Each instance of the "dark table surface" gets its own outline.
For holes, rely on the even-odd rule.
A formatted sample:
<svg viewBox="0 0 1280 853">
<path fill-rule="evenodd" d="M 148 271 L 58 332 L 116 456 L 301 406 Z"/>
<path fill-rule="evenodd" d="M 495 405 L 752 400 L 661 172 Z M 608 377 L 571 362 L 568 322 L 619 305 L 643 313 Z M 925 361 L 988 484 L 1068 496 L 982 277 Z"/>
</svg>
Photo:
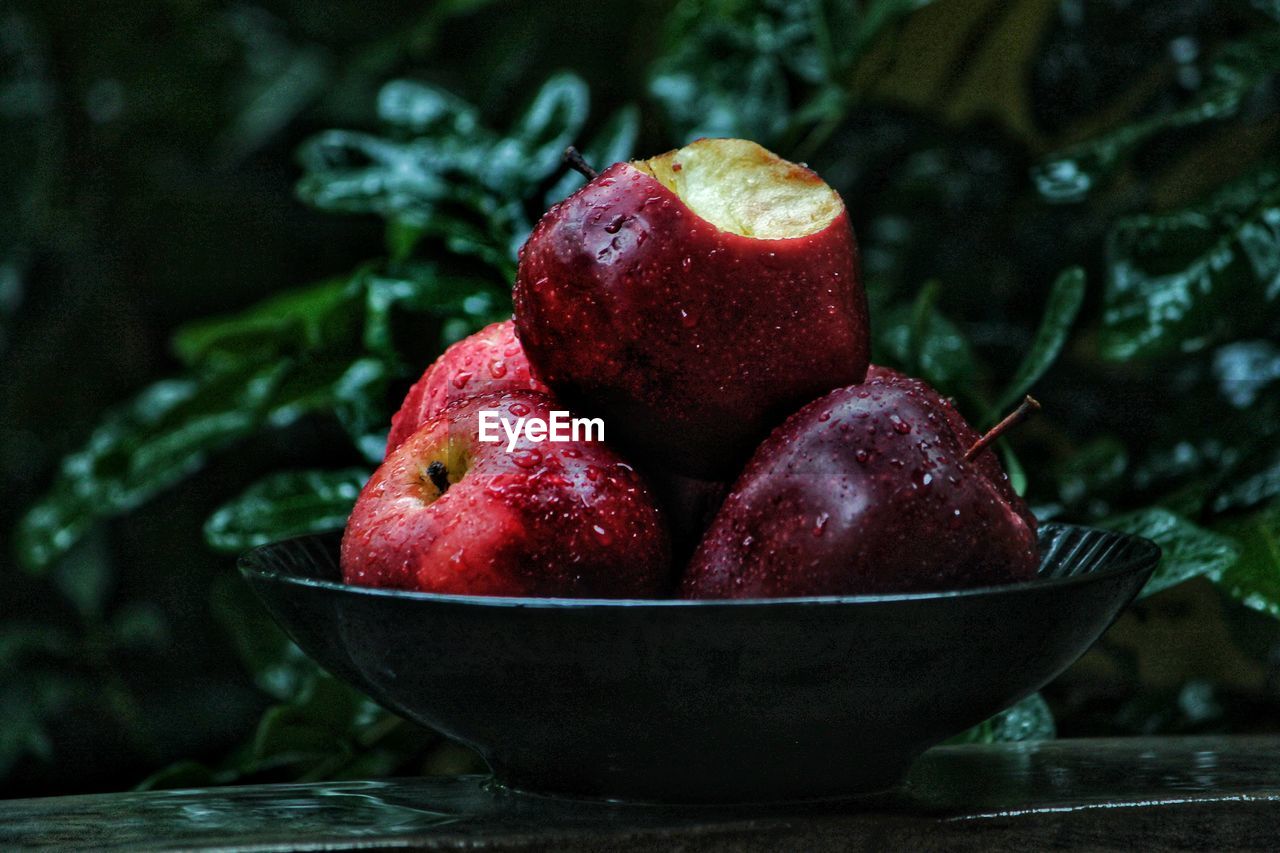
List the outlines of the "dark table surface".
<svg viewBox="0 0 1280 853">
<path fill-rule="evenodd" d="M 246 851 L 399 848 L 403 849 L 602 850 L 681 849 L 691 851 L 804 849 L 809 850 L 960 849 L 1019 850 L 1067 847 L 1098 849 L 1280 849 L 1280 736 L 1067 740 L 1022 744 L 939 747 L 919 759 L 906 785 L 893 792 L 835 803 L 775 806 L 691 807 L 630 805 L 545 798 L 499 790 L 480 777 L 449 777 L 96 795 L 0 801 L 0 850 L 21 847 L 157 849 L 214 848 Z"/>
</svg>

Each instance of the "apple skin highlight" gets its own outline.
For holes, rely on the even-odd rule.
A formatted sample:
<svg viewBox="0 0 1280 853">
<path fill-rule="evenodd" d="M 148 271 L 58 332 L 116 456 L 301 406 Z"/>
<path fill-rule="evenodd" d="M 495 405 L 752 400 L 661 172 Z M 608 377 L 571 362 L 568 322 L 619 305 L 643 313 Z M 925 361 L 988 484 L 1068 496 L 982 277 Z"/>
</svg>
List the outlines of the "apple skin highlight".
<svg viewBox="0 0 1280 853">
<path fill-rule="evenodd" d="M 844 206 L 825 228 L 794 238 L 758 239 L 723 230 L 698 216 L 671 189 L 631 164 L 618 163 L 552 209 L 539 222 L 522 251 L 514 294 L 516 331 L 537 374 L 577 413 L 605 417 L 611 439 L 638 461 L 692 477 L 714 479 L 731 476 L 769 429 L 800 405 L 828 391 L 863 380 L 868 358 L 868 320 L 865 294 L 860 281 L 856 242 Z"/>
<path fill-rule="evenodd" d="M 1001 584 L 1033 579 L 1038 569 L 1036 522 L 1024 501 L 1016 494 L 992 449 L 983 449 L 967 462 L 962 457 L 979 437 L 950 403 L 925 383 L 873 365 L 865 384 L 839 389 L 801 408 L 776 429 L 756 451 L 712 522 L 682 580 L 681 595 L 687 598 L 756 598 L 922 592 Z"/>
<path fill-rule="evenodd" d="M 668 594 L 672 583 L 669 537 L 652 495 L 635 470 L 601 442 L 531 442 L 523 437 L 511 453 L 503 444 L 479 443 L 476 424 L 480 410 L 497 410 L 503 418 L 547 417 L 560 405 L 547 395 L 526 390 L 478 396 L 455 404 L 425 423 L 386 458 L 359 495 L 341 544 L 341 564 L 345 583 L 406 590 L 473 595 L 614 598 L 649 598 Z M 449 485 L 442 492 L 437 482 L 447 476 Z"/>
<path fill-rule="evenodd" d="M 385 455 L 389 454 L 420 427 L 453 403 L 485 393 L 519 390 L 548 391 L 547 387 L 533 375 L 527 358 L 515 333 L 513 321 L 507 320 L 492 324 L 453 344 L 425 370 L 421 377 L 410 389 L 392 420 Z"/>
</svg>

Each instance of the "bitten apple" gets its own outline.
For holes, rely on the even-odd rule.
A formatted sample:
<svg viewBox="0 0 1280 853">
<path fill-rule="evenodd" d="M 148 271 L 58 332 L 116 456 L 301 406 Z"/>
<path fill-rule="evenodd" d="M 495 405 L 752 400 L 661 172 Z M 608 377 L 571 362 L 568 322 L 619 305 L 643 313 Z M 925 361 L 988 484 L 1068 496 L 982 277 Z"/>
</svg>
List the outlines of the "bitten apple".
<svg viewBox="0 0 1280 853">
<path fill-rule="evenodd" d="M 613 165 L 543 217 L 522 249 L 515 291 L 515 326 L 536 371 L 574 410 L 605 416 L 610 430 L 645 463 L 704 480 L 730 477 L 768 430 L 798 406 L 834 388 L 863 380 L 868 358 L 868 318 L 854 235 L 842 199 L 811 170 L 784 160 L 748 140 L 704 139 L 652 159 Z"/>
<path fill-rule="evenodd" d="M 441 593 L 511 596 L 594 597 L 653 597 L 669 590 L 671 571 L 668 538 L 659 510 L 637 472 L 600 441 L 534 442 L 523 432 L 509 453 L 507 442 L 481 443 L 478 433 L 479 413 L 487 410 L 514 424 L 520 418 L 548 420 L 558 405 L 547 395 L 526 390 L 478 396 L 455 404 L 428 421 L 386 458 L 360 494 L 342 540 L 341 565 L 346 583 Z"/>
<path fill-rule="evenodd" d="M 393 417 L 386 450 L 387 455 L 420 427 L 454 402 L 486 393 L 515 390 L 547 391 L 546 386 L 534 377 L 522 347 L 515 333 L 513 321 L 507 320 L 492 324 L 450 346 L 427 369 L 406 395 L 399 410 Z"/>
<path fill-rule="evenodd" d="M 780 425 L 756 451 L 709 528 L 681 583 L 684 598 L 745 598 L 931 591 L 1011 582 L 1034 578 L 1038 564 L 1035 518 L 1012 487 L 993 451 L 977 445 L 979 437 L 949 402 L 923 382 L 874 366 L 864 384 L 839 389 L 806 405 Z"/>
</svg>

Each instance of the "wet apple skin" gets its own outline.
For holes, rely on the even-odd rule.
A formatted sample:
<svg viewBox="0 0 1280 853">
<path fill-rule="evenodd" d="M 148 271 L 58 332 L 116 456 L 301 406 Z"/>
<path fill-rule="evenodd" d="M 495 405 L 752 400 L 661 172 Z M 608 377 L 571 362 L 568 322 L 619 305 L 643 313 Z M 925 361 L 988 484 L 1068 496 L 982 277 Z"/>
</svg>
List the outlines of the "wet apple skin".
<svg viewBox="0 0 1280 853">
<path fill-rule="evenodd" d="M 721 230 L 695 215 L 658 180 L 622 162 L 550 210 L 536 226 L 521 255 L 514 295 L 516 331 L 537 374 L 576 412 L 606 417 L 610 436 L 638 461 L 690 476 L 711 479 L 730 477 L 769 430 L 798 406 L 834 388 L 862 381 L 868 363 L 867 301 L 859 277 L 857 245 L 845 210 L 819 231 L 797 238 L 755 239 Z"/>
<path fill-rule="evenodd" d="M 714 519 L 681 582 L 683 598 L 755 598 L 934 591 L 1014 582 L 1034 578 L 1038 565 L 1035 518 L 1010 483 L 993 451 L 986 449 L 967 462 L 961 457 L 979 436 L 948 401 L 923 382 L 874 366 L 865 384 L 839 389 L 801 408 L 772 433 L 756 451 Z"/>
<path fill-rule="evenodd" d="M 629 598 L 671 594 L 672 578 L 668 534 L 654 498 L 635 470 L 602 442 L 531 442 L 523 436 L 511 453 L 506 442 L 481 444 L 477 438 L 478 413 L 485 408 L 507 418 L 530 417 L 547 418 L 560 405 L 548 396 L 526 390 L 478 396 L 453 404 L 400 444 L 384 461 L 361 492 L 343 535 L 340 560 L 346 584 L 463 595 Z M 430 461 L 460 456 L 469 458 L 461 478 L 440 495 L 425 474 Z"/>
<path fill-rule="evenodd" d="M 453 344 L 432 363 L 408 392 L 392 421 L 385 453 L 389 454 L 420 427 L 453 403 L 487 393 L 515 390 L 548 391 L 547 387 L 533 375 L 527 358 L 516 336 L 513 321 L 507 320 L 492 324 Z"/>
</svg>

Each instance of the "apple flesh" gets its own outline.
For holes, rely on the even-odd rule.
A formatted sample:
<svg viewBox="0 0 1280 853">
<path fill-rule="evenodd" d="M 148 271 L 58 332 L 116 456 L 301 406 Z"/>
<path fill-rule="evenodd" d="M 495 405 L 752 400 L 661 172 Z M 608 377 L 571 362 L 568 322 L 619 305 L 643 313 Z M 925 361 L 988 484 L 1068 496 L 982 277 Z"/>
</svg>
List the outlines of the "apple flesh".
<svg viewBox="0 0 1280 853">
<path fill-rule="evenodd" d="M 385 451 L 388 455 L 406 439 L 452 403 L 487 393 L 517 390 L 547 391 L 546 386 L 533 376 L 528 360 L 515 333 L 513 320 L 507 320 L 492 324 L 450 346 L 427 369 L 406 395 L 399 410 L 393 417 Z"/>
<path fill-rule="evenodd" d="M 615 164 L 542 217 L 522 250 L 514 296 L 516 330 L 537 373 L 572 409 L 606 418 L 610 430 L 639 461 L 691 477 L 714 480 L 731 476 L 772 426 L 801 404 L 831 389 L 863 380 L 868 358 L 868 309 L 860 281 L 856 242 L 842 200 L 815 173 L 743 140 L 705 139 L 649 160 Z"/>
<path fill-rule="evenodd" d="M 932 591 L 1006 583 L 1034 578 L 1038 565 L 1035 519 L 1012 487 L 993 451 L 985 448 L 966 461 L 965 454 L 979 438 L 950 402 L 923 382 L 874 366 L 864 384 L 838 389 L 803 407 L 776 429 L 756 451 L 711 524 L 682 581 L 681 595 L 688 598 L 750 598 Z"/>
<path fill-rule="evenodd" d="M 525 433 L 509 453 L 506 441 L 482 444 L 478 439 L 479 411 L 490 410 L 514 424 L 518 417 L 550 419 L 551 410 L 560 408 L 547 394 L 515 390 L 460 401 L 428 421 L 386 458 L 359 495 L 342 540 L 341 566 L 347 584 L 470 595 L 580 597 L 651 597 L 670 591 L 671 575 L 668 536 L 653 497 L 635 470 L 600 441 L 532 442 Z"/>
</svg>

